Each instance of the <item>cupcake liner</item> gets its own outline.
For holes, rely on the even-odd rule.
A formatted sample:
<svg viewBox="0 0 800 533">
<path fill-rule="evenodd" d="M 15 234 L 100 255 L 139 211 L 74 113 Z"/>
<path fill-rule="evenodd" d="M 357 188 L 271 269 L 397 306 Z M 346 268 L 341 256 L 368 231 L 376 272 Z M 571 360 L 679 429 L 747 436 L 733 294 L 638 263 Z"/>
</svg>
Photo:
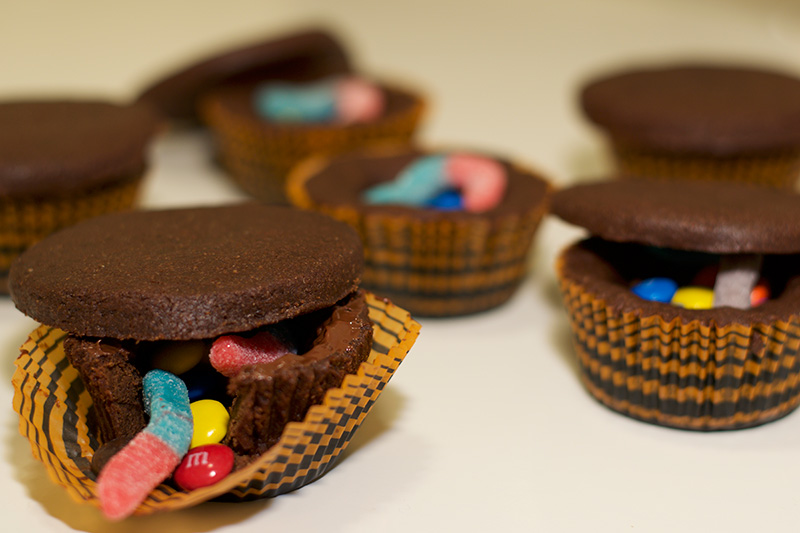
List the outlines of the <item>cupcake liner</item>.
<svg viewBox="0 0 800 533">
<path fill-rule="evenodd" d="M 704 180 L 717 180 L 738 181 L 767 186 L 790 189 L 794 187 L 800 174 L 800 150 L 789 150 L 755 154 L 713 157 L 709 155 L 674 153 L 642 149 L 614 139 L 611 145 L 620 173 L 631 177 L 642 176 L 650 178 Z"/>
<path fill-rule="evenodd" d="M 527 273 L 527 259 L 534 236 L 545 211 L 545 205 L 538 205 L 521 214 L 510 214 L 493 219 L 483 218 L 433 218 L 419 219 L 401 215 L 366 213 L 354 207 L 318 205 L 311 200 L 302 185 L 314 168 L 313 161 L 309 161 L 309 166 L 293 175 L 287 187 L 287 193 L 292 203 L 302 208 L 317 210 L 351 225 L 361 236 L 365 251 L 365 267 L 362 283 L 365 287 L 402 305 L 416 315 L 429 316 L 455 316 L 483 311 L 500 305 L 511 297 Z"/>
<path fill-rule="evenodd" d="M 202 116 L 214 133 L 221 162 L 241 188 L 252 196 L 265 201 L 286 202 L 284 191 L 286 178 L 293 166 L 303 159 L 314 154 L 333 154 L 346 152 L 377 142 L 407 143 L 413 136 L 426 107 L 422 99 L 411 94 L 383 87 L 391 99 L 401 95 L 413 103 L 405 108 L 396 110 L 374 121 L 349 125 L 325 124 L 277 124 L 261 120 L 254 116 L 230 112 L 213 94 L 202 101 L 201 108 Z"/>
<path fill-rule="evenodd" d="M 579 283 L 563 276 L 563 255 L 558 266 L 560 290 L 569 316 L 584 385 L 595 398 L 613 410 L 640 420 L 671 427 L 696 430 L 719 430 L 752 427 L 784 416 L 800 405 L 800 326 L 796 315 L 767 324 L 704 324 L 697 320 L 686 321 L 679 316 L 669 322 L 660 316 L 644 316 L 636 312 L 617 312 Z"/>
<path fill-rule="evenodd" d="M 216 498 L 228 501 L 240 501 L 271 497 L 302 487 L 318 478 L 331 468 L 412 346 L 419 332 L 419 326 L 404 309 L 368 294 L 367 300 L 374 333 L 372 350 L 367 361 L 360 366 L 357 373 L 346 376 L 341 386 L 328 391 L 322 404 L 311 407 L 303 421 L 288 423 L 279 442 L 253 462 L 214 485 L 186 492 L 163 483 L 151 492 L 134 514 L 142 514 L 183 508 Z M 51 479 L 65 488 L 74 500 L 99 506 L 94 475 L 90 467 L 91 458 L 100 445 L 86 424 L 91 413 L 92 402 L 76 371 L 65 359 L 62 342 L 66 335 L 63 331 L 40 325 L 22 347 L 12 382 L 15 388 L 13 406 L 20 416 L 19 431 L 29 439 L 34 457 L 43 462 Z"/>
<path fill-rule="evenodd" d="M 14 258 L 26 249 L 46 236 L 61 228 L 74 224 L 82 220 L 103 214 L 128 209 L 134 205 L 142 177 L 127 179 L 95 188 L 67 195 L 18 198 L 8 197 L 0 198 L 0 292 L 7 292 L 6 282 L 9 270 Z"/>
</svg>

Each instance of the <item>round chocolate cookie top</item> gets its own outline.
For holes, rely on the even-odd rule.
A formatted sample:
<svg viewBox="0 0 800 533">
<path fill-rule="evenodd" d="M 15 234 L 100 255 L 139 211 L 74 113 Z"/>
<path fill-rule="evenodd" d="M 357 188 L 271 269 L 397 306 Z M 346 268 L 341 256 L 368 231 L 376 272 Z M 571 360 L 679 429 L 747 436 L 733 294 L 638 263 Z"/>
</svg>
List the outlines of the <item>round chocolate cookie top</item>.
<svg viewBox="0 0 800 533">
<path fill-rule="evenodd" d="M 277 79 L 281 80 L 306 81 L 351 71 L 346 51 L 333 35 L 321 29 L 310 29 L 271 39 L 257 42 L 207 57 L 155 82 L 140 93 L 139 100 L 151 104 L 165 116 L 175 119 L 191 121 L 197 121 L 197 102 L 202 95 L 212 88 L 231 82 Z"/>
<path fill-rule="evenodd" d="M 638 243 L 668 248 L 714 253 L 788 254 L 800 252 L 800 195 L 774 189 L 732 182 L 693 181 L 681 182 L 657 181 L 641 179 L 623 179 L 575 185 L 556 192 L 551 199 L 551 212 L 568 222 L 584 227 L 592 234 L 610 241 Z"/>
<path fill-rule="evenodd" d="M 624 142 L 648 148 L 676 151 L 710 153 L 720 155 L 798 148 L 800 144 L 800 79 L 781 73 L 745 67 L 698 65 L 687 64 L 656 68 L 630 69 L 592 80 L 584 86 L 580 98 L 585 113 L 594 122 Z"/>
<path fill-rule="evenodd" d="M 363 251 L 357 234 L 348 226 L 320 214 L 276 206 L 245 204 L 231 206 L 121 213 L 94 218 L 53 234 L 24 252 L 11 267 L 10 286 L 13 301 L 22 312 L 40 322 L 78 335 L 143 340 L 178 340 L 208 338 L 225 333 L 248 330 L 331 306 L 357 289 L 363 266 Z"/>
<path fill-rule="evenodd" d="M 314 204 L 328 207 L 349 206 L 366 213 L 412 216 L 418 219 L 436 219 L 443 218 L 457 220 L 477 217 L 490 219 L 510 214 L 518 214 L 526 212 L 537 206 L 543 206 L 550 189 L 548 181 L 529 170 L 520 167 L 510 162 L 490 156 L 504 166 L 507 178 L 506 191 L 501 201 L 496 207 L 481 213 L 472 213 L 465 210 L 444 210 L 412 207 L 390 204 L 367 204 L 363 198 L 365 191 L 376 184 L 394 179 L 402 169 L 420 157 L 436 153 L 415 147 L 386 146 L 381 148 L 373 148 L 337 156 L 321 162 L 320 166 L 315 166 L 316 161 L 309 161 L 309 167 L 298 169 L 301 174 L 314 165 L 306 177 L 303 186 L 308 197 Z M 299 174 L 290 178 L 291 182 L 298 178 Z"/>
<path fill-rule="evenodd" d="M 155 114 L 145 105 L 118 105 L 110 102 L 91 100 L 31 100 L 0 103 L 0 196 L 43 195 L 60 194 L 139 175 L 145 167 L 146 147 L 160 125 Z"/>
</svg>

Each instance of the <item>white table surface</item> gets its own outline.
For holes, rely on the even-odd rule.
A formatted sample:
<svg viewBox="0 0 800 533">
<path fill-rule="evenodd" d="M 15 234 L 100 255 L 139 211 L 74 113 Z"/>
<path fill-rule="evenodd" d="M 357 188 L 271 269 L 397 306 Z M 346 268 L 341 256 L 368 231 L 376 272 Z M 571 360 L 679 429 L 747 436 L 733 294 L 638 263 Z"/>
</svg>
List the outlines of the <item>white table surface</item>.
<svg viewBox="0 0 800 533">
<path fill-rule="evenodd" d="M 93 507 L 73 503 L 63 490 L 50 482 L 17 430 L 17 416 L 11 409 L 13 361 L 33 322 L 19 314 L 8 299 L 0 299 L 0 406 L 0 528 L 6 532 L 209 531 L 596 531 L 796 531 L 800 503 L 800 414 L 755 429 L 707 434 L 671 430 L 637 422 L 609 411 L 591 399 L 579 383 L 566 318 L 558 298 L 552 266 L 558 251 L 582 232 L 550 218 L 541 227 L 531 258 L 531 276 L 507 306 L 466 318 L 424 320 L 421 336 L 352 442 L 343 459 L 328 475 L 303 489 L 271 500 L 242 504 L 208 503 L 183 511 L 108 523 Z M 136 2 L 6 0 L 0 8 L 0 99 L 32 95 L 97 95 L 126 99 L 151 78 L 204 52 L 311 23 L 325 23 L 341 33 L 363 71 L 416 84 L 429 95 L 431 107 L 422 136 L 427 143 L 486 148 L 537 167 L 559 186 L 609 169 L 601 138 L 582 118 L 575 103 L 576 88 L 587 75 L 615 65 L 678 58 L 743 60 L 800 71 L 800 3 L 793 0 L 479 0 L 381 2 L 377 0 L 140 1 Z M 209 162 L 208 142 L 201 134 L 166 135 L 153 148 L 153 166 L 142 199 L 146 207 L 220 203 L 243 197 Z"/>
</svg>

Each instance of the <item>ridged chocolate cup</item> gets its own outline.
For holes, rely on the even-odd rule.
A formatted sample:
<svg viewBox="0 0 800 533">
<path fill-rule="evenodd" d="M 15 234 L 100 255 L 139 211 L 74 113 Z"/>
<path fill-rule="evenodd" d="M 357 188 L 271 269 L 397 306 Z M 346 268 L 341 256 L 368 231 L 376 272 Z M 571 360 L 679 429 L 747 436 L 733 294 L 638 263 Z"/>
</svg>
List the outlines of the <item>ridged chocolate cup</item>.
<svg viewBox="0 0 800 533">
<path fill-rule="evenodd" d="M 698 154 L 660 151 L 640 147 L 612 138 L 611 146 L 617 173 L 628 178 L 646 177 L 651 179 L 680 180 L 736 181 L 791 190 L 795 185 L 800 174 L 800 150 L 782 150 L 770 152 L 717 156 L 710 154 Z"/>
<path fill-rule="evenodd" d="M 279 442 L 249 465 L 234 472 L 214 485 L 190 491 L 179 490 L 165 483 L 153 490 L 134 513 L 140 515 L 185 508 L 210 500 L 241 501 L 272 497 L 294 490 L 314 481 L 328 471 L 345 448 L 415 341 L 420 327 L 406 311 L 386 301 L 367 295 L 374 332 L 372 349 L 367 362 L 361 364 L 357 373 L 347 375 L 341 387 L 330 389 L 321 404 L 311 407 L 302 422 L 292 422 L 287 425 Z M 90 431 L 88 423 L 93 404 L 75 369 L 67 363 L 63 350 L 64 331 L 40 325 L 22 346 L 12 381 L 15 389 L 13 404 L 20 416 L 19 431 L 29 440 L 34 457 L 43 462 L 51 479 L 65 488 L 74 501 L 99 506 L 95 477 L 90 466 L 92 457 L 99 446 L 98 438 Z"/>
<path fill-rule="evenodd" d="M 755 426 L 786 416 L 800 404 L 800 318 L 791 302 L 800 301 L 800 277 L 797 273 L 798 256 L 775 259 L 784 279 L 776 281 L 781 291 L 777 297 L 761 306 L 744 312 L 728 309 L 690 310 L 640 299 L 629 291 L 627 275 L 619 271 L 617 261 L 638 256 L 631 246 L 591 239 L 572 245 L 560 255 L 556 268 L 563 300 L 569 317 L 583 383 L 594 398 L 613 410 L 636 419 L 669 427 L 704 431 L 737 429 Z"/>
<path fill-rule="evenodd" d="M 407 143 L 413 138 L 426 107 L 423 97 L 414 92 L 388 85 L 381 86 L 386 98 L 386 111 L 378 118 L 372 121 L 347 125 L 332 123 L 280 123 L 268 121 L 257 116 L 252 108 L 252 94 L 255 84 L 222 87 L 206 96 L 201 102 L 201 116 L 213 132 L 221 164 L 229 171 L 231 177 L 245 192 L 263 201 L 286 203 L 284 191 L 287 177 L 292 167 L 307 157 L 317 154 L 336 154 L 359 149 L 371 144 L 388 142 Z"/>
<path fill-rule="evenodd" d="M 358 192 L 363 184 L 349 184 L 342 187 L 354 195 L 352 203 L 315 198 L 307 189 L 308 181 L 338 159 L 319 157 L 306 161 L 291 173 L 287 186 L 287 194 L 291 202 L 298 207 L 322 212 L 353 226 L 361 237 L 365 252 L 363 286 L 402 305 L 416 315 L 438 317 L 463 315 L 488 310 L 503 304 L 513 295 L 527 274 L 527 260 L 536 231 L 545 212 L 549 184 L 527 168 L 504 162 L 515 174 L 515 187 L 521 180 L 530 183 L 529 198 L 518 194 L 511 204 L 483 213 L 449 212 L 393 206 L 367 206 L 358 201 Z M 395 167 L 424 153 L 418 149 L 408 147 L 384 146 L 342 156 L 348 158 L 391 159 L 392 171 L 381 179 L 393 179 Z"/>
</svg>

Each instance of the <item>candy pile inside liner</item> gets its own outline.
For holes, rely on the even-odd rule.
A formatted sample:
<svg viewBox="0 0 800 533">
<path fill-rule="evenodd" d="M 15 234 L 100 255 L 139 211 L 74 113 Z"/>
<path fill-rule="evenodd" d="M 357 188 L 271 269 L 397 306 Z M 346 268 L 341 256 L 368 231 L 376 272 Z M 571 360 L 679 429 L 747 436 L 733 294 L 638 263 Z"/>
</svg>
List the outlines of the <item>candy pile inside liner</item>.
<svg viewBox="0 0 800 533">
<path fill-rule="evenodd" d="M 228 335 L 216 338 L 209 352 L 204 341 L 196 341 L 168 343 L 152 357 L 151 365 L 165 367 L 149 370 L 143 380 L 144 407 L 150 419 L 146 427 L 107 461 L 97 479 L 101 511 L 110 519 L 118 520 L 129 516 L 153 489 L 172 475 L 178 486 L 185 490 L 192 490 L 214 484 L 228 475 L 234 467 L 234 453 L 230 448 L 220 443 L 226 434 L 229 420 L 228 408 L 217 399 L 221 376 L 233 376 L 242 366 L 270 362 L 288 353 L 296 353 L 287 336 L 263 330 L 248 338 L 236 335 Z M 203 363 L 207 354 L 210 365 Z"/>
<path fill-rule="evenodd" d="M 423 155 L 402 169 L 393 180 L 383 182 L 366 190 L 363 195 L 364 201 L 369 204 L 391 204 L 422 208 L 431 207 L 446 210 L 464 210 L 477 213 L 484 212 L 494 208 L 502 201 L 507 185 L 507 177 L 503 165 L 492 159 L 467 153 Z"/>
<path fill-rule="evenodd" d="M 715 307 L 728 306 L 744 309 L 759 306 L 769 299 L 771 290 L 766 280 L 758 277 L 758 267 L 760 263 L 760 257 L 754 259 L 750 256 L 721 256 L 720 264 L 701 269 L 688 286 L 679 286 L 677 282 L 667 277 L 655 277 L 646 279 L 635 284 L 631 290 L 638 296 L 646 300 L 666 303 L 690 309 L 710 309 Z"/>
<path fill-rule="evenodd" d="M 272 82 L 263 84 L 256 88 L 253 98 L 253 104 L 257 115 L 272 122 L 303 123 L 327 123 L 353 124 L 373 121 L 381 115 L 385 107 L 385 98 L 382 90 L 375 84 L 363 79 L 353 76 L 330 78 L 308 83 Z"/>
</svg>

